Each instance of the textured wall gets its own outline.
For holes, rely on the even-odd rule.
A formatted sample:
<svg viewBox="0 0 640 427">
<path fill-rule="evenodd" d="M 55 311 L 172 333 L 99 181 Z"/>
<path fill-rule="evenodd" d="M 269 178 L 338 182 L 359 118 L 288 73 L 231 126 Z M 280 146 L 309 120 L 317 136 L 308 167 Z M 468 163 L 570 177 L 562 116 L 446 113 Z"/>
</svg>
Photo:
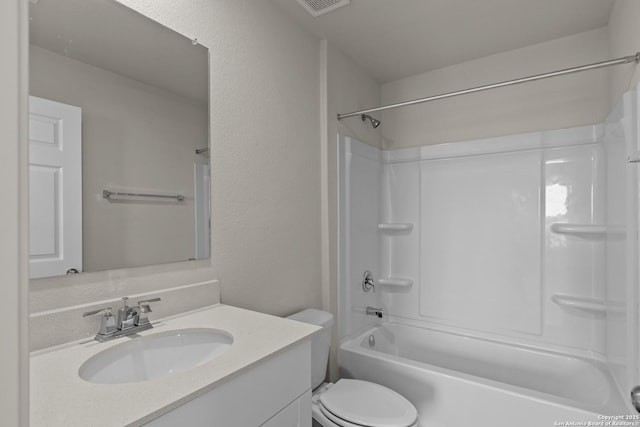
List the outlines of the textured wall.
<svg viewBox="0 0 640 427">
<path fill-rule="evenodd" d="M 601 122 L 608 112 L 608 70 L 597 70 L 468 95 L 387 111 L 382 113 L 384 148 L 391 149 L 417 146 L 579 126 Z M 605 60 L 609 57 L 607 28 L 603 28 L 462 63 L 382 85 L 382 103 L 387 104 L 429 96 Z"/>
<path fill-rule="evenodd" d="M 332 45 L 327 43 L 326 49 L 327 61 L 327 94 L 329 129 L 330 138 L 334 138 L 337 133 L 356 139 L 379 148 L 382 141 L 381 128 L 373 129 L 369 122 L 363 122 L 359 117 L 337 120 L 337 113 L 344 113 L 380 105 L 381 99 L 380 84 L 368 75 L 348 57 Z M 373 113 L 373 116 L 379 119 L 381 115 Z"/>
<path fill-rule="evenodd" d="M 317 41 L 284 17 L 270 3 L 244 0 L 205 1 L 180 1 L 122 0 L 128 5 L 210 48 L 211 80 L 212 259 L 215 275 L 222 283 L 222 302 L 270 313 L 282 315 L 310 306 L 319 307 L 321 302 L 320 220 L 319 58 Z"/>
</svg>

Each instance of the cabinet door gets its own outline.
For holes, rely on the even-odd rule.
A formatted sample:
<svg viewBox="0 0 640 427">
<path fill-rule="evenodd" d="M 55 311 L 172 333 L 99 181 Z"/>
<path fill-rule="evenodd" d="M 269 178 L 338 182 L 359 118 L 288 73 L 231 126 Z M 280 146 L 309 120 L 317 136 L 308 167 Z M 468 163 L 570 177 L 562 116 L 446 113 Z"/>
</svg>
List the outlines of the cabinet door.
<svg viewBox="0 0 640 427">
<path fill-rule="evenodd" d="M 261 427 L 311 427 L 312 423 L 311 410 L 311 390 L 308 391 L 290 404 L 262 425 Z"/>
<path fill-rule="evenodd" d="M 155 419 L 144 425 L 150 427 L 174 427 L 178 426 L 201 427 L 252 427 L 265 425 L 283 427 L 311 427 L 311 373 L 310 369 L 311 357 L 311 345 L 308 339 L 300 343 L 296 344 L 239 373 L 207 392 Z M 292 402 L 297 402 L 297 406 L 291 406 Z"/>
</svg>

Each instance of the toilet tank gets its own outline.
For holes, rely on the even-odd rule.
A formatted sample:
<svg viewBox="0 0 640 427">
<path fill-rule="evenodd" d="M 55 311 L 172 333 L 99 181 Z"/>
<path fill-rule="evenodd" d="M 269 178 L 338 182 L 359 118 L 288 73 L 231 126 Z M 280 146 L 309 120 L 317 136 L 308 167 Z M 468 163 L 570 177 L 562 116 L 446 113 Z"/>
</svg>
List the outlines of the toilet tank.
<svg viewBox="0 0 640 427">
<path fill-rule="evenodd" d="M 311 381 L 312 389 L 316 388 L 324 381 L 328 360 L 330 346 L 333 321 L 333 316 L 331 313 L 315 309 L 307 309 L 286 317 L 290 319 L 319 326 L 323 328 L 311 336 Z"/>
</svg>

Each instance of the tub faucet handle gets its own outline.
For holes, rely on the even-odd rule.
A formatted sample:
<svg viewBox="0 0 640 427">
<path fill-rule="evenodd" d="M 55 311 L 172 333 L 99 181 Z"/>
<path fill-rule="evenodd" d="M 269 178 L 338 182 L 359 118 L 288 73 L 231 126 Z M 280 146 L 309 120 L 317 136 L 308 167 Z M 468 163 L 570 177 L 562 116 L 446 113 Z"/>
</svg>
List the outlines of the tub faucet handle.
<svg viewBox="0 0 640 427">
<path fill-rule="evenodd" d="M 365 292 L 367 292 L 372 289 L 375 294 L 375 283 L 373 275 L 370 270 L 366 270 L 363 275 L 362 283 L 362 287 Z"/>
</svg>

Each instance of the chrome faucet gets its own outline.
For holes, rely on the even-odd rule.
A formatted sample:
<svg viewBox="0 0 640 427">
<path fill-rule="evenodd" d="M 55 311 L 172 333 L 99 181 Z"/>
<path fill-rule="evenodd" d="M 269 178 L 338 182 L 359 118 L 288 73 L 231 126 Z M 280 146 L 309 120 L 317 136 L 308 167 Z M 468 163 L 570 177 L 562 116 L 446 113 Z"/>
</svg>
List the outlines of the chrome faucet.
<svg viewBox="0 0 640 427">
<path fill-rule="evenodd" d="M 155 298 L 139 301 L 137 306 L 127 306 L 128 297 L 122 297 L 123 305 L 117 312 L 117 316 L 112 315 L 112 308 L 108 307 L 83 313 L 83 317 L 104 313 L 101 319 L 100 328 L 94 339 L 101 342 L 103 342 L 120 337 L 129 335 L 152 328 L 147 314 L 152 311 L 149 303 L 154 302 L 161 301 L 161 298 Z"/>
<path fill-rule="evenodd" d="M 127 305 L 129 297 L 122 297 L 123 305 L 117 312 L 117 320 L 116 324 L 118 330 L 126 330 L 131 328 L 135 326 L 136 316 L 136 311 L 134 308 Z"/>
<path fill-rule="evenodd" d="M 367 306 L 366 309 L 366 315 L 373 315 L 379 317 L 377 318 L 382 318 L 383 316 L 383 309 L 381 308 L 377 308 L 369 306 Z"/>
</svg>

